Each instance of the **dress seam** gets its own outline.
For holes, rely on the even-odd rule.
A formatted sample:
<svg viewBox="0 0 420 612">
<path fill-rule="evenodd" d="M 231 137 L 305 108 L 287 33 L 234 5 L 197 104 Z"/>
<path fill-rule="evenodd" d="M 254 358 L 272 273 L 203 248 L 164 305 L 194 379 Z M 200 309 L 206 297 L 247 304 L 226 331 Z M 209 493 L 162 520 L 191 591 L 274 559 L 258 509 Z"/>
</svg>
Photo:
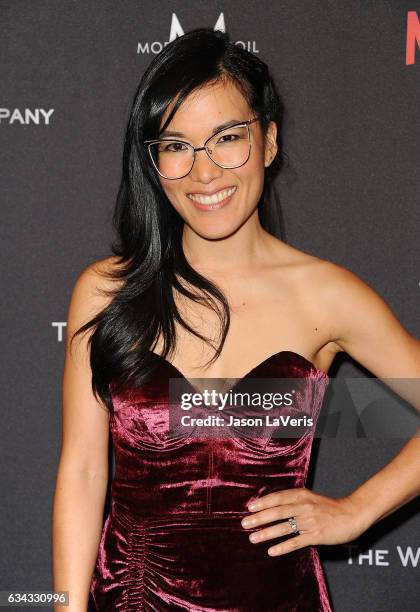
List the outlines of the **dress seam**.
<svg viewBox="0 0 420 612">
<path fill-rule="evenodd" d="M 126 611 L 130 610 L 130 598 L 132 601 L 131 593 L 133 582 L 136 589 L 136 594 L 138 593 L 140 597 L 140 607 L 136 608 L 136 612 L 144 610 L 144 583 L 145 561 L 147 545 L 147 524 L 144 520 L 140 525 L 140 530 L 133 525 L 130 525 L 128 556 L 128 562 L 130 570 L 129 575 L 130 576 L 126 586 L 125 594 L 124 609 Z"/>
<path fill-rule="evenodd" d="M 209 445 L 210 450 L 209 455 L 209 468 L 207 488 L 207 515 L 211 514 L 212 496 L 212 492 L 213 470 L 213 438 L 210 438 Z"/>
</svg>

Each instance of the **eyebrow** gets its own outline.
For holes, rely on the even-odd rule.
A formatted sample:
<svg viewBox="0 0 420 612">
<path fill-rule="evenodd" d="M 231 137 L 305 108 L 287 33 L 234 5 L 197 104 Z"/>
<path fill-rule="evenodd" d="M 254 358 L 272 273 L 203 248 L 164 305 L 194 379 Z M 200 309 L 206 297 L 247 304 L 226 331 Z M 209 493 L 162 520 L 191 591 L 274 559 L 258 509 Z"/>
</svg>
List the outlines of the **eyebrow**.
<svg viewBox="0 0 420 612">
<path fill-rule="evenodd" d="M 215 126 L 210 134 L 213 135 L 219 131 L 239 123 L 243 123 L 247 120 L 232 119 L 222 124 Z M 187 138 L 185 134 L 181 132 L 179 132 L 168 130 L 166 130 L 160 134 L 158 138 L 169 137 L 178 137 Z"/>
</svg>

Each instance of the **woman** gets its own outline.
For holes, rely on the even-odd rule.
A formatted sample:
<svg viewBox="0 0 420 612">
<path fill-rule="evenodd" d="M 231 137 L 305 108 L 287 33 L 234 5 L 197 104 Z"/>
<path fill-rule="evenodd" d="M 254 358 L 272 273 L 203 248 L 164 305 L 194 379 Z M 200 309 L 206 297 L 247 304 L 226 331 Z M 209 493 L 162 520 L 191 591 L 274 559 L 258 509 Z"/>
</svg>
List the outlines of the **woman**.
<svg viewBox="0 0 420 612">
<path fill-rule="evenodd" d="M 151 62 L 136 92 L 126 133 L 121 187 L 114 218 L 120 242 L 112 248 L 115 256 L 88 266 L 76 282 L 69 307 L 67 348 L 63 385 L 63 440 L 53 510 L 53 559 L 54 589 L 70 590 L 70 610 L 140 610 L 311 611 L 332 609 L 316 545 L 348 542 L 419 493 L 419 479 L 412 469 L 419 458 L 418 440 L 411 440 L 390 464 L 353 492 L 340 500 L 320 495 L 305 487 L 312 437 L 303 435 L 292 440 L 241 436 L 207 439 L 188 435 L 168 437 L 169 379 L 177 379 L 188 386 L 190 378 L 240 378 L 235 388 L 252 379 L 297 377 L 306 393 L 303 407 L 316 421 L 328 381 L 327 373 L 337 351 L 345 351 L 378 377 L 420 377 L 420 344 L 402 326 L 381 298 L 349 270 L 298 250 L 276 237 L 278 213 L 270 200 L 271 179 L 283 163 L 279 134 L 283 108 L 266 66 L 258 57 L 232 44 L 226 34 L 199 28 L 173 41 Z M 115 449 L 116 472 L 112 484 L 112 506 L 103 529 L 102 520 L 108 480 L 108 446 L 110 425 Z"/>
</svg>

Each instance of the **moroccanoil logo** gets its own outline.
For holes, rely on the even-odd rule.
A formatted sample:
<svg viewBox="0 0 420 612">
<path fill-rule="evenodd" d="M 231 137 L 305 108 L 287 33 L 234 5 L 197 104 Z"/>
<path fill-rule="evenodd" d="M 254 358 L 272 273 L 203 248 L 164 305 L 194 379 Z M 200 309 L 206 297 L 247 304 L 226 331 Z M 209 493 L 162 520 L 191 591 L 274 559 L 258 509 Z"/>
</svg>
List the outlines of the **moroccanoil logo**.
<svg viewBox="0 0 420 612">
<path fill-rule="evenodd" d="M 169 39 L 165 41 L 139 41 L 137 44 L 137 54 L 154 54 L 156 55 L 161 52 L 163 48 L 177 37 L 182 36 L 185 32 L 176 14 L 172 12 L 171 24 L 170 26 Z M 239 45 L 250 52 L 259 53 L 255 40 L 236 40 L 235 44 Z M 221 13 L 217 19 L 213 29 L 226 32 L 224 13 Z"/>
</svg>

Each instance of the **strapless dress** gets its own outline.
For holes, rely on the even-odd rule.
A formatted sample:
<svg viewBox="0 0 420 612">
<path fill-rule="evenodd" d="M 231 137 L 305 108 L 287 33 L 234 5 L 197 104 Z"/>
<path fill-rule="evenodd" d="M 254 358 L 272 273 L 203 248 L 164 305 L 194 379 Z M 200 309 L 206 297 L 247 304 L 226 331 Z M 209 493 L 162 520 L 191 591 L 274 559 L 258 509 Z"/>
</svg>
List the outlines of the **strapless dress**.
<svg viewBox="0 0 420 612">
<path fill-rule="evenodd" d="M 272 557 L 266 553 L 269 547 L 283 540 L 276 538 L 255 544 L 248 541 L 251 531 L 265 527 L 244 529 L 240 519 L 252 513 L 246 508 L 250 501 L 274 491 L 305 486 L 313 438 L 307 431 L 296 437 L 252 436 L 242 435 L 200 438 L 192 433 L 168 437 L 168 417 L 170 408 L 169 379 L 189 382 L 173 364 L 153 352 L 158 362 L 150 381 L 139 388 L 130 388 L 112 396 L 113 406 L 110 416 L 110 431 L 114 447 L 115 471 L 111 488 L 111 508 L 104 524 L 89 593 L 88 611 L 159 612 L 173 611 L 204 612 L 332 612 L 324 571 L 315 545 Z M 232 388 L 237 389 L 248 379 L 299 378 L 299 409 L 317 422 L 330 377 L 304 357 L 292 351 L 282 351 L 270 356 L 254 368 Z"/>
</svg>

